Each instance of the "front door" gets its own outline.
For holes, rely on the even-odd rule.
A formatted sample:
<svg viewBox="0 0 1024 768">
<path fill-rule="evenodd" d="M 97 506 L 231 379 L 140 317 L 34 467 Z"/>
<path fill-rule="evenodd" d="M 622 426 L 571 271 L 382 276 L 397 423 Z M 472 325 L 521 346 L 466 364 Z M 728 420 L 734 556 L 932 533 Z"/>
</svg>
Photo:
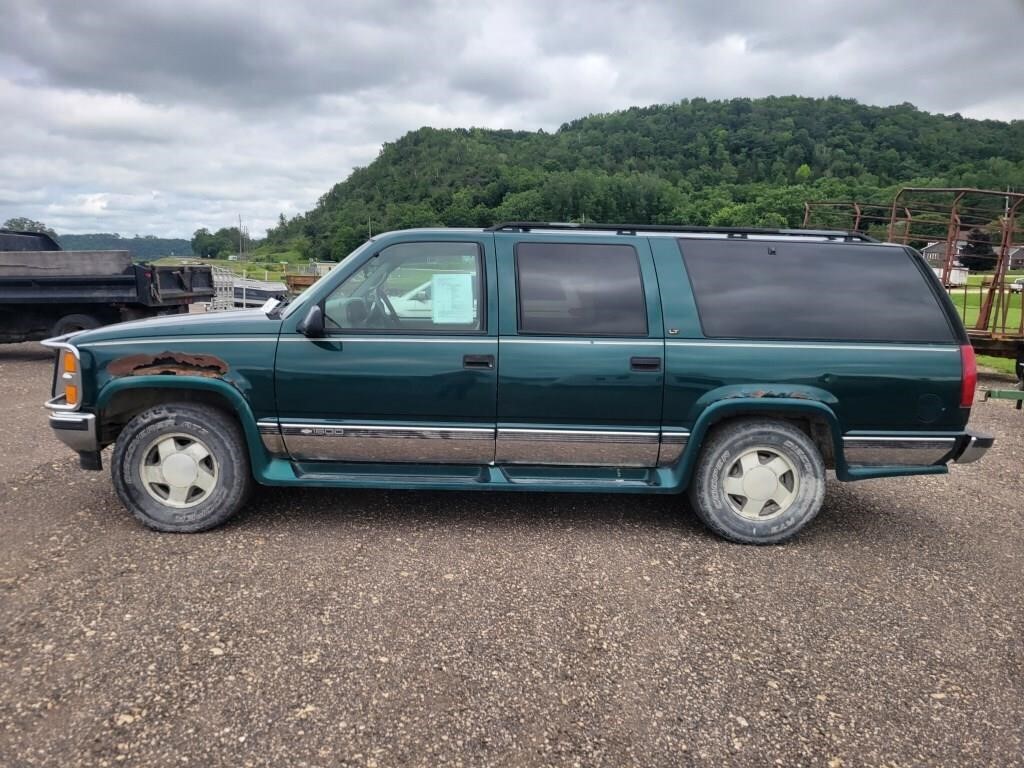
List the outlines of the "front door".
<svg viewBox="0 0 1024 768">
<path fill-rule="evenodd" d="M 497 345 L 493 237 L 489 235 L 472 239 L 402 241 L 368 252 L 363 264 L 340 282 L 322 303 L 327 337 L 313 340 L 292 329 L 282 332 L 276 363 L 276 391 L 281 439 L 288 454 L 297 461 L 474 464 L 494 461 Z"/>
<path fill-rule="evenodd" d="M 664 377 L 664 346 L 659 295 L 648 240 L 623 234 L 610 237 L 552 235 L 549 240 L 536 233 L 527 236 L 497 234 L 501 305 L 496 462 L 502 464 L 632 467 L 654 467 L 658 463 Z"/>
</svg>

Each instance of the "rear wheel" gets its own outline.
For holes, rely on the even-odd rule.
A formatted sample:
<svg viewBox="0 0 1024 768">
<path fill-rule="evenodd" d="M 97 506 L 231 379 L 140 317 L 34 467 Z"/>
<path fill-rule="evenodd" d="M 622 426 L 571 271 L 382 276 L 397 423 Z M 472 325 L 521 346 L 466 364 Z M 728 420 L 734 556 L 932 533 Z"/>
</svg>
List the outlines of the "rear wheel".
<svg viewBox="0 0 1024 768">
<path fill-rule="evenodd" d="M 199 404 L 169 404 L 155 407 L 140 413 L 125 426 L 116 442 L 112 462 L 112 475 L 115 489 L 121 501 L 143 524 L 160 531 L 196 532 L 213 528 L 230 518 L 244 503 L 252 485 L 251 473 L 243 435 L 237 422 L 218 409 Z"/>
<path fill-rule="evenodd" d="M 689 494 L 694 511 L 711 530 L 732 541 L 753 544 L 769 544 L 780 543 L 792 537 L 814 518 L 822 506 L 825 487 L 825 469 L 820 453 L 811 439 L 798 428 L 784 421 L 757 419 L 729 422 L 713 431 L 704 443 L 690 487 Z"/>
</svg>

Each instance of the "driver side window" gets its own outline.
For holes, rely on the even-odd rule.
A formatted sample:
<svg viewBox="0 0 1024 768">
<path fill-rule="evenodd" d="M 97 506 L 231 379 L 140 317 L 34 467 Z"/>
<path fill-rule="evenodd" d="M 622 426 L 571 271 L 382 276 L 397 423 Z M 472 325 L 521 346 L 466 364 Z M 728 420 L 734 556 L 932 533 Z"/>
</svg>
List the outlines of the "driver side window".
<svg viewBox="0 0 1024 768">
<path fill-rule="evenodd" d="M 481 256 L 479 245 L 471 242 L 421 242 L 396 244 L 383 249 L 342 283 L 325 301 L 325 320 L 328 331 L 483 331 L 483 300 Z"/>
</svg>

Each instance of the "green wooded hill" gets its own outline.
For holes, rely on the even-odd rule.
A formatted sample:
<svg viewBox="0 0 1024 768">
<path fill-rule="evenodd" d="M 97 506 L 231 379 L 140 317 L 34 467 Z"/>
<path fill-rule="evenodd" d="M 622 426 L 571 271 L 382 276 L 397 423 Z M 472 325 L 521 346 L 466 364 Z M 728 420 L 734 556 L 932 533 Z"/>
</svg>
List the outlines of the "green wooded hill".
<svg viewBox="0 0 1024 768">
<path fill-rule="evenodd" d="M 926 113 L 909 104 L 879 108 L 840 98 L 773 97 L 722 101 L 696 99 L 585 117 L 563 125 L 555 133 L 502 130 L 421 128 L 383 146 L 377 158 L 329 190 L 311 211 L 269 229 L 265 251 L 297 251 L 311 258 L 338 259 L 366 239 L 369 224 L 374 232 L 416 226 L 484 226 L 505 220 L 586 221 L 735 226 L 799 226 L 805 199 L 845 198 L 886 201 L 901 184 L 1024 188 L 1024 121 L 1000 122 Z"/>
<path fill-rule="evenodd" d="M 126 250 L 131 252 L 133 259 L 140 261 L 150 260 L 173 255 L 190 257 L 194 254 L 189 240 L 170 238 L 160 238 L 153 236 L 145 236 L 123 237 L 116 233 L 92 233 L 88 234 L 66 234 L 58 235 L 58 240 L 65 250 Z"/>
</svg>

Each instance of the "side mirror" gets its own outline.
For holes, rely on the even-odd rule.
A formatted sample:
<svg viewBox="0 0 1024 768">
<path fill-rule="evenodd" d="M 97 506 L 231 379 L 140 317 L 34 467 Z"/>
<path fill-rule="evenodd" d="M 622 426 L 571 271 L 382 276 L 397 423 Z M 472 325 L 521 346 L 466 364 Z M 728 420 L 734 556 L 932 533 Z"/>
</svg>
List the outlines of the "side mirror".
<svg viewBox="0 0 1024 768">
<path fill-rule="evenodd" d="M 297 331 L 310 338 L 321 338 L 326 335 L 325 326 L 325 322 L 322 307 L 318 304 L 314 304 L 307 312 L 304 318 L 296 327 Z"/>
</svg>

